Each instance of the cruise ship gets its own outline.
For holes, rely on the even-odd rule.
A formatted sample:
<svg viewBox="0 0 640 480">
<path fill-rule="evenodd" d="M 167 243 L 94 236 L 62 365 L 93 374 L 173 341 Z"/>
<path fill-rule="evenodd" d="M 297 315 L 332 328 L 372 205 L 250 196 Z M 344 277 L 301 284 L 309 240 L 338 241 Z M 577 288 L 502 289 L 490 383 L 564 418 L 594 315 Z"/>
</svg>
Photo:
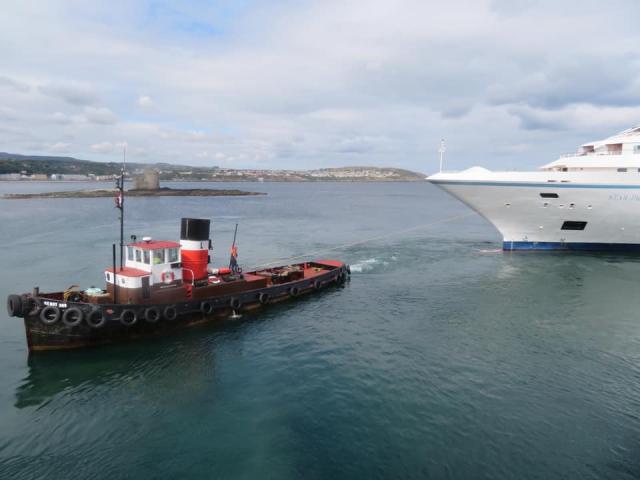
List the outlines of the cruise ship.
<svg viewBox="0 0 640 480">
<path fill-rule="evenodd" d="M 536 171 L 490 171 L 481 167 L 473 167 L 460 172 L 439 172 L 426 179 L 460 200 L 489 221 L 502 234 L 504 250 L 575 250 L 598 251 L 640 251 L 640 125 L 605 139 L 584 144 L 573 154 L 563 155 L 558 159 L 541 167 Z"/>
</svg>

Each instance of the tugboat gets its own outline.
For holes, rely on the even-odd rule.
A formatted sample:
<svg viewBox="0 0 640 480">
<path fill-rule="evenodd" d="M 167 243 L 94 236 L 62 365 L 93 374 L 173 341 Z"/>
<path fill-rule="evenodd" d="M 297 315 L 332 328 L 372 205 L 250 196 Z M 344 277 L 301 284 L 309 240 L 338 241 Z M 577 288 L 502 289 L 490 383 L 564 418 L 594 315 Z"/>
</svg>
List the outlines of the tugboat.
<svg viewBox="0 0 640 480">
<path fill-rule="evenodd" d="M 232 247 L 231 268 L 210 268 L 209 262 L 212 245 L 209 235 L 210 221 L 206 219 L 182 218 L 180 242 L 154 240 L 149 237 L 127 244 L 124 266 L 120 267 L 111 266 L 105 269 L 106 289 L 92 288 L 81 290 L 75 288 L 42 294 L 36 286 L 31 294 L 10 295 L 7 300 L 8 315 L 24 318 L 29 351 L 79 348 L 128 340 L 151 335 L 170 332 L 186 327 L 232 316 L 236 314 L 315 292 L 332 285 L 340 285 L 348 279 L 351 270 L 346 264 L 333 260 L 318 260 L 243 273 L 235 261 L 237 251 Z"/>
<path fill-rule="evenodd" d="M 237 264 L 237 250 L 234 237 L 229 268 L 211 268 L 209 264 L 212 245 L 210 238 L 210 219 L 182 218 L 180 242 L 154 240 L 149 237 L 124 245 L 123 240 L 124 194 L 121 180 L 116 205 L 121 211 L 120 267 L 116 266 L 116 244 L 113 245 L 113 265 L 105 269 L 106 289 L 90 288 L 82 290 L 75 286 L 63 291 L 43 293 L 36 286 L 31 293 L 8 296 L 7 309 L 10 316 L 24 318 L 28 348 L 33 351 L 70 349 L 94 346 L 172 332 L 191 326 L 231 317 L 241 313 L 318 291 L 333 285 L 342 285 L 350 276 L 349 266 L 339 261 L 331 260 L 319 260 L 245 272 Z"/>
</svg>

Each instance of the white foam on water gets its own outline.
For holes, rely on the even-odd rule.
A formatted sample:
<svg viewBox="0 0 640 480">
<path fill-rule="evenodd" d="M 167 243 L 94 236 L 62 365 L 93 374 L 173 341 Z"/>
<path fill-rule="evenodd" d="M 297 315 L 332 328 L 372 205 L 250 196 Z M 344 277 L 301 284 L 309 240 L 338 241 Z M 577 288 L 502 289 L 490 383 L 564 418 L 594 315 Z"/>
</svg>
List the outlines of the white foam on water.
<svg viewBox="0 0 640 480">
<path fill-rule="evenodd" d="M 363 260 L 350 266 L 352 272 L 360 273 L 372 270 L 375 266 L 375 265 L 379 263 L 379 259 L 374 258 Z"/>
</svg>

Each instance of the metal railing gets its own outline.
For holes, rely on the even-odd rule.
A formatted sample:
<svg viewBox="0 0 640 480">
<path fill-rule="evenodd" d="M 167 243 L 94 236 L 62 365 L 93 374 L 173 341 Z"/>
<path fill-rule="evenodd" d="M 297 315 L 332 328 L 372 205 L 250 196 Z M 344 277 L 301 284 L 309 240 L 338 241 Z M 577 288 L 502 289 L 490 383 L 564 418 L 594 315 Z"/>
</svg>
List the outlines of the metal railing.
<svg viewBox="0 0 640 480">
<path fill-rule="evenodd" d="M 606 152 L 599 152 L 577 153 L 579 152 L 561 154 L 559 158 L 584 157 L 585 156 L 602 156 L 617 155 L 621 155 L 624 153 L 621 151 L 608 151 Z M 633 152 L 636 153 L 638 152 Z"/>
</svg>

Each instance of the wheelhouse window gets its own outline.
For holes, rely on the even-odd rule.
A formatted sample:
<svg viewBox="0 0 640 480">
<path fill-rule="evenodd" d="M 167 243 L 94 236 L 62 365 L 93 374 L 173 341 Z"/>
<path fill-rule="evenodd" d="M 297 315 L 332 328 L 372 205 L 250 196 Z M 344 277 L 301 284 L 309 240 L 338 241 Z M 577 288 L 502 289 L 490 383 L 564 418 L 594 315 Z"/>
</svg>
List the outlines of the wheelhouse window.
<svg viewBox="0 0 640 480">
<path fill-rule="evenodd" d="M 164 249 L 155 249 L 157 250 L 153 250 L 153 264 L 161 264 L 165 263 L 164 256 Z"/>
<path fill-rule="evenodd" d="M 150 251 L 148 250 L 143 250 L 143 260 L 145 264 L 150 264 Z"/>
<path fill-rule="evenodd" d="M 141 254 L 141 250 L 139 249 L 135 249 L 135 261 L 138 262 L 142 262 Z"/>
<path fill-rule="evenodd" d="M 169 263 L 173 263 L 178 262 L 179 257 L 177 248 L 169 248 L 171 249 L 167 249 L 167 262 Z"/>
<path fill-rule="evenodd" d="M 129 246 L 127 248 L 127 260 L 132 261 L 134 260 L 134 255 L 133 251 L 134 251 L 133 247 Z"/>
</svg>

